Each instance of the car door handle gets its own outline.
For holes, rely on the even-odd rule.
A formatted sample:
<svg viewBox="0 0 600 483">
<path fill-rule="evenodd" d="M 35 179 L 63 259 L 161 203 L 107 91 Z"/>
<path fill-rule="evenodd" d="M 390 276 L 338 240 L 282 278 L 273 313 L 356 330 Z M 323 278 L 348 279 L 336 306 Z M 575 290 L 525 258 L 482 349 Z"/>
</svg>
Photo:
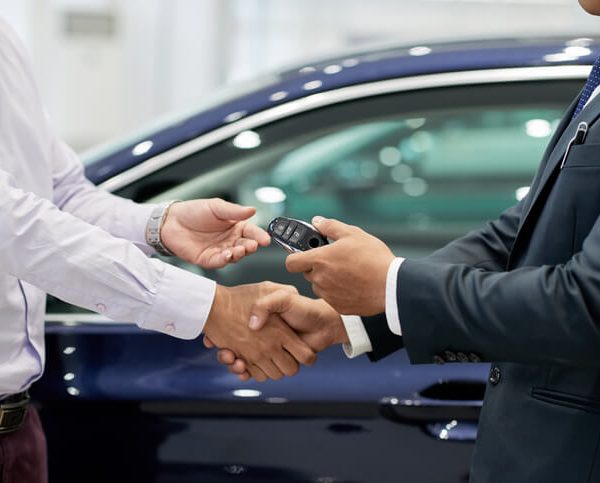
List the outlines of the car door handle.
<svg viewBox="0 0 600 483">
<path fill-rule="evenodd" d="M 413 399 L 403 399 L 392 397 L 382 399 L 380 403 L 380 412 L 384 418 L 397 423 L 419 425 L 430 435 L 438 439 L 468 441 L 474 440 L 477 432 L 477 423 L 483 401 L 483 394 L 485 390 L 485 384 L 481 382 L 463 381 L 442 381 L 426 388 L 419 392 Z"/>
</svg>

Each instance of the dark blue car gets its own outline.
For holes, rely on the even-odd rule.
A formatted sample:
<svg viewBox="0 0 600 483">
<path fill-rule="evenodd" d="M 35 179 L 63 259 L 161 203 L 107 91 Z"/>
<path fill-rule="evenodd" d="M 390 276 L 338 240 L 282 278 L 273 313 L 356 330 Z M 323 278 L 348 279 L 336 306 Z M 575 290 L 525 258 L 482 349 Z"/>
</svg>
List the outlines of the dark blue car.
<svg viewBox="0 0 600 483">
<path fill-rule="evenodd" d="M 264 225 L 279 214 L 308 220 L 317 213 L 358 225 L 387 242 L 396 254 L 419 258 L 490 219 L 525 195 L 541 154 L 567 103 L 577 94 L 600 47 L 596 40 L 556 38 L 431 45 L 369 51 L 299 66 L 212 99 L 210 104 L 92 154 L 86 160 L 88 177 L 102 187 L 138 201 L 218 197 L 258 207 L 257 222 Z M 241 383 L 216 362 L 214 352 L 206 350 L 200 341 L 183 341 L 147 332 L 53 300 L 48 305 L 46 374 L 34 389 L 48 437 L 51 479 L 52 483 L 131 482 L 457 482 L 466 482 L 488 367 L 482 364 L 410 365 L 404 350 L 374 365 L 364 357 L 349 361 L 338 346 L 323 352 L 315 366 L 303 369 L 297 377 L 263 384 Z M 274 245 L 237 264 L 215 272 L 187 266 L 227 286 L 266 280 L 295 284 L 304 294 L 311 294 L 302 277 L 284 271 L 285 252 Z"/>
</svg>

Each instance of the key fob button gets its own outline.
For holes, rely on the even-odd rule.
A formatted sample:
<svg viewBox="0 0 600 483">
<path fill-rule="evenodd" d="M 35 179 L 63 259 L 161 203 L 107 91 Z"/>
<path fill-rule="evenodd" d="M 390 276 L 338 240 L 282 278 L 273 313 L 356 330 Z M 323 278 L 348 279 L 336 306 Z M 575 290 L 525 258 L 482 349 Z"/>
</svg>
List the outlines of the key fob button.
<svg viewBox="0 0 600 483">
<path fill-rule="evenodd" d="M 288 225 L 288 223 L 284 221 L 280 221 L 278 222 L 277 222 L 272 232 L 278 236 L 281 236 L 285 231 Z"/>
<path fill-rule="evenodd" d="M 299 225 L 298 224 L 296 229 L 289 239 L 289 242 L 297 244 L 304 236 L 305 235 L 307 230 L 305 226 Z"/>
<path fill-rule="evenodd" d="M 292 235 L 297 225 L 297 223 L 293 222 L 291 222 L 281 237 L 283 240 L 288 241 L 288 240 Z"/>
</svg>

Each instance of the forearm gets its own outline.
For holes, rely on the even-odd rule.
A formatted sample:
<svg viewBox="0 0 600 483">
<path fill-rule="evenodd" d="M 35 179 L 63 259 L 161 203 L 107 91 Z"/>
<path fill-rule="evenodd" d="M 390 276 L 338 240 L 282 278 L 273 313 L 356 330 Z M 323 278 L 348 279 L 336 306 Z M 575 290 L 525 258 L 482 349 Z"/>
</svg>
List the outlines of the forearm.
<svg viewBox="0 0 600 483">
<path fill-rule="evenodd" d="M 215 283 L 155 260 L 150 260 L 130 242 L 113 237 L 104 231 L 60 210 L 49 201 L 17 188 L 7 174 L 0 171 L 0 255 L 2 270 L 68 302 L 99 312 L 113 319 L 125 322 L 134 322 L 142 327 L 167 332 L 182 338 L 193 338 L 199 334 L 210 309 Z"/>
<path fill-rule="evenodd" d="M 85 178 L 82 165 L 77 156 L 66 144 L 55 137 L 52 145 L 54 204 L 62 210 L 88 223 L 99 227 L 116 237 L 131 241 L 148 255 L 155 251 L 146 244 L 145 235 L 146 224 L 155 205 L 149 204 L 139 204 L 127 199 L 119 197 L 98 188 Z"/>
<path fill-rule="evenodd" d="M 399 272 L 398 301 L 404 339 L 411 361 L 417 363 L 430 363 L 435 355 L 450 350 L 478 354 L 482 360 L 528 363 L 554 363 L 599 366 L 597 349 L 600 344 L 600 328 L 597 323 L 600 312 L 600 291 L 596 280 L 600 272 L 596 261 L 591 260 L 590 254 L 580 253 L 564 265 L 520 268 L 510 272 L 494 273 L 462 265 L 443 264 L 426 261 L 407 261 Z"/>
</svg>

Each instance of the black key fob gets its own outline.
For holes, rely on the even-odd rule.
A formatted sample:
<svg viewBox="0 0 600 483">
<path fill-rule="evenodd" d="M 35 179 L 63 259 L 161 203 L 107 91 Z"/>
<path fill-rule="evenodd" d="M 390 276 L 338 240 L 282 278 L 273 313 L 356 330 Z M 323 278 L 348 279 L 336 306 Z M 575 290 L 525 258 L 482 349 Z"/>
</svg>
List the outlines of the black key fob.
<svg viewBox="0 0 600 483">
<path fill-rule="evenodd" d="M 277 217 L 269 223 L 267 230 L 272 239 L 290 253 L 300 252 L 319 247 L 328 244 L 327 238 L 322 235 L 311 225 L 303 221 L 285 217 Z"/>
</svg>

